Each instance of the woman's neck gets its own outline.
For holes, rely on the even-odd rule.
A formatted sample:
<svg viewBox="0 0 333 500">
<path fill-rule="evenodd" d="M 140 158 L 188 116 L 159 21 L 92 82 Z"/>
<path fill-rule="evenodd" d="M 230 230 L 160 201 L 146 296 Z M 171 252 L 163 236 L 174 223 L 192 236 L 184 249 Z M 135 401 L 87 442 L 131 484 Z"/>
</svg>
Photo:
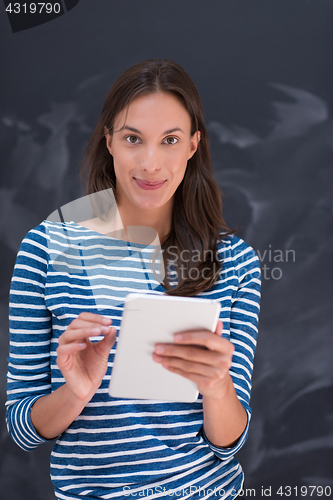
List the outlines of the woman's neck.
<svg viewBox="0 0 333 500">
<path fill-rule="evenodd" d="M 130 230 L 127 228 L 142 227 L 146 227 L 154 230 L 157 232 L 160 242 L 162 242 L 171 230 L 172 212 L 172 205 L 167 207 L 165 206 L 152 210 L 153 209 L 131 209 L 128 207 L 124 208 L 118 205 L 119 214 L 126 233 L 129 238 L 129 242 L 131 239 Z M 138 235 L 136 230 L 134 234 Z"/>
</svg>

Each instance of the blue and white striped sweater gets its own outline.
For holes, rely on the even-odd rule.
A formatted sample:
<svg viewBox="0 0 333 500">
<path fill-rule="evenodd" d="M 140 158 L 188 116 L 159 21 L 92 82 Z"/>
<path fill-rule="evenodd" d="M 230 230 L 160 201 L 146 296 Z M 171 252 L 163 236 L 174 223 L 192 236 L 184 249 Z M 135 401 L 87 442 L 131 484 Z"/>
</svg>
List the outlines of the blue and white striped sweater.
<svg viewBox="0 0 333 500">
<path fill-rule="evenodd" d="M 252 248 L 235 236 L 225 236 L 219 247 L 219 253 L 223 266 L 220 278 L 213 288 L 197 296 L 222 301 L 220 318 L 223 322 L 223 335 L 234 343 L 235 349 L 232 366 L 230 371 L 238 397 L 248 413 L 248 425 L 234 448 L 217 448 L 210 443 L 203 430 L 202 395 L 193 403 L 114 399 L 107 394 L 116 344 L 111 350 L 108 369 L 100 387 L 90 402 L 65 432 L 57 439 L 51 455 L 51 476 L 58 499 L 98 499 L 138 497 L 225 498 L 233 498 L 242 485 L 243 472 L 234 455 L 246 441 L 251 411 L 249 405 L 253 364 L 256 341 L 260 294 L 260 270 L 258 258 Z M 154 249 L 107 237 L 71 222 L 61 223 L 45 221 L 29 232 L 23 240 L 16 261 L 10 290 L 10 346 L 8 378 L 7 424 L 10 435 L 19 446 L 26 450 L 31 450 L 44 441 L 36 432 L 30 420 L 30 409 L 35 400 L 62 385 L 64 380 L 56 364 L 56 350 L 59 337 L 75 317 L 84 310 L 105 315 L 111 318 L 115 327 L 119 330 L 125 296 L 131 292 L 138 292 L 161 294 L 165 292 L 150 269 L 149 263 Z"/>
</svg>

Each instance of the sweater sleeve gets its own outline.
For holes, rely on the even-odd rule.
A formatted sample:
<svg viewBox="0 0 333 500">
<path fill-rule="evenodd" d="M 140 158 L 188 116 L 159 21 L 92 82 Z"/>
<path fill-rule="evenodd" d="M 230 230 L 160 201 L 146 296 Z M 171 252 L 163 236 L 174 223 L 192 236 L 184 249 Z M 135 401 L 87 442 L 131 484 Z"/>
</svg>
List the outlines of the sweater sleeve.
<svg viewBox="0 0 333 500">
<path fill-rule="evenodd" d="M 28 232 L 21 244 L 16 261 L 11 282 L 9 301 L 9 320 L 10 344 L 8 361 L 7 384 L 6 420 L 8 431 L 13 440 L 23 449 L 27 451 L 31 450 L 47 440 L 39 436 L 33 426 L 30 416 L 31 407 L 38 398 L 51 392 L 50 371 L 51 315 L 45 305 L 45 298 L 44 293 L 48 262 L 48 252 L 47 237 L 44 225 L 41 224 Z"/>
<path fill-rule="evenodd" d="M 222 448 L 214 446 L 208 439 L 203 429 L 203 436 L 210 446 L 213 452 L 220 458 L 224 460 L 229 458 L 237 452 L 243 446 L 247 439 L 251 414 L 251 409 L 249 405 L 252 387 L 251 382 L 253 367 L 253 362 L 256 346 L 260 305 L 261 275 L 259 260 L 254 250 L 242 241 L 238 239 L 239 244 L 234 258 L 235 262 L 235 270 L 238 277 L 238 287 L 232 298 L 232 302 L 230 320 L 230 340 L 235 346 L 231 368 L 229 372 L 232 378 L 234 386 L 237 396 L 247 413 L 247 426 L 235 445 L 231 448 Z"/>
</svg>

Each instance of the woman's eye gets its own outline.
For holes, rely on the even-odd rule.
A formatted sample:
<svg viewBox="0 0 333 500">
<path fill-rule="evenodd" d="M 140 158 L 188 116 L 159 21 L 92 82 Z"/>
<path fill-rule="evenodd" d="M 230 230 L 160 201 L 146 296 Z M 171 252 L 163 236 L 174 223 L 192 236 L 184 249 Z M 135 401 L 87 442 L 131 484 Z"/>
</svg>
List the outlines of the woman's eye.
<svg viewBox="0 0 333 500">
<path fill-rule="evenodd" d="M 165 139 L 166 143 L 170 145 L 176 144 L 178 141 L 179 140 L 175 137 L 169 137 Z"/>
<path fill-rule="evenodd" d="M 133 144 L 137 144 L 138 142 L 138 137 L 133 135 L 129 136 L 127 136 L 126 139 L 129 143 Z"/>
</svg>

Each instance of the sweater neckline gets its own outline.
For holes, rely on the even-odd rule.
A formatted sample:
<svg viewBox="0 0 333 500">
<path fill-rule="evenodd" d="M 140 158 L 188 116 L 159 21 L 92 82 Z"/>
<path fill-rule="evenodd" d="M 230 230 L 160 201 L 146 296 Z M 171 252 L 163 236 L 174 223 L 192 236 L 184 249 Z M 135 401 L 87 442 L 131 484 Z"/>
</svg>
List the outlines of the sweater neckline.
<svg viewBox="0 0 333 500">
<path fill-rule="evenodd" d="M 130 247 L 151 248 L 155 249 L 159 246 L 157 245 L 137 243 L 117 238 L 108 235 L 88 228 L 79 224 L 72 220 L 67 222 L 69 224 L 76 227 L 81 230 L 84 230 L 85 232 L 89 232 L 100 237 L 103 237 L 108 240 L 112 240 L 118 242 L 120 242 L 125 245 L 125 244 Z"/>
</svg>

